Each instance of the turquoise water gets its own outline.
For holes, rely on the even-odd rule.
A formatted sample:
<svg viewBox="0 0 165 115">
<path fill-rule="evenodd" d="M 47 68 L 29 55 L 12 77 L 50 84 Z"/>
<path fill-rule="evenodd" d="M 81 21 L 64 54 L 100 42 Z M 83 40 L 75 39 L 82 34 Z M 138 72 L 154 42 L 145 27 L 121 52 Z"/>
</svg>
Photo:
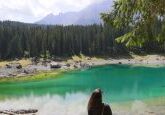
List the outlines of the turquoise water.
<svg viewBox="0 0 165 115">
<path fill-rule="evenodd" d="M 79 70 L 68 72 L 65 73 L 56 78 L 48 79 L 39 81 L 23 82 L 1 83 L 0 86 L 0 97 L 2 97 L 6 99 L 11 98 L 17 97 L 28 96 L 27 97 L 32 94 L 36 96 L 43 96 L 48 94 L 51 95 L 55 95 L 64 96 L 69 93 L 76 93 L 80 92 L 85 94 L 88 95 L 96 88 L 100 88 L 103 90 L 104 100 L 111 102 L 131 101 L 136 100 L 141 100 L 145 99 L 154 98 L 164 97 L 165 95 L 165 67 L 147 67 L 127 65 L 108 65 L 104 66 L 94 67 L 89 69 L 83 70 Z"/>
</svg>

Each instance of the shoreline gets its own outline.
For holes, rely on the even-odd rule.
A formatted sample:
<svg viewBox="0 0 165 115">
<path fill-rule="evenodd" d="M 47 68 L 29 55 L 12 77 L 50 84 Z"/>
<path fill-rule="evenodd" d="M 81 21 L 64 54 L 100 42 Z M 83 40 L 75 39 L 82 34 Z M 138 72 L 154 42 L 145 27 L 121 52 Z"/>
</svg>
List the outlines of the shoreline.
<svg viewBox="0 0 165 115">
<path fill-rule="evenodd" d="M 5 106 L 0 109 L 4 109 L 0 111 L 8 111 L 13 110 L 11 111 L 32 110 L 37 110 L 39 115 L 41 113 L 44 111 L 49 113 L 52 109 L 52 112 L 58 112 L 58 110 L 54 109 L 54 107 L 61 108 L 59 107 L 63 108 L 65 106 L 60 106 L 61 104 L 59 103 L 65 103 L 63 102 L 68 101 L 64 98 L 60 97 L 56 95 L 54 96 L 46 95 L 41 97 L 37 96 L 38 97 L 33 96 L 20 98 L 5 100 L 5 102 L 2 102 L 0 101 L 1 104 Z M 122 102 L 115 102 L 109 103 L 113 111 L 113 114 L 116 115 L 164 115 L 165 111 L 165 105 L 164 101 L 165 97 L 160 97 L 156 98 L 155 98 L 143 100 L 137 100 Z M 82 98 L 84 99 L 76 98 L 76 101 L 72 101 L 72 102 L 69 101 L 72 106 L 71 108 L 77 106 L 75 107 L 80 107 L 82 111 L 80 112 L 85 113 L 86 111 L 86 104 L 88 101 L 88 95 L 84 95 L 82 94 Z M 50 111 L 47 110 L 47 107 L 41 106 L 37 103 L 45 102 L 46 100 L 48 106 L 51 107 Z M 13 102 L 11 107 L 6 106 L 9 102 Z M 23 108 L 20 104 L 20 102 L 26 103 L 24 107 Z M 66 98 L 69 100 L 71 97 L 71 100 L 73 95 L 69 95 L 71 96 Z M 76 104 L 77 101 L 82 104 L 80 106 Z M 33 99 L 34 103 L 32 105 L 31 102 Z M 78 97 L 81 93 L 78 93 L 77 95 Z M 70 107 L 66 105 L 65 108 Z M 74 110 L 71 112 L 76 111 L 78 110 Z M 83 115 L 87 115 L 85 114 L 80 114 Z M 58 107 L 56 106 L 57 104 L 58 106 Z M 19 106 L 14 106 L 17 105 Z M 72 111 L 67 111 L 70 112 Z M 162 101 L 163 99 L 163 103 Z M 53 104 L 52 102 L 53 100 Z"/>
<path fill-rule="evenodd" d="M 82 56 L 74 56 L 70 59 L 60 61 L 50 60 L 46 62 L 44 62 L 43 63 L 43 59 L 39 59 L 42 60 L 42 61 L 38 61 L 38 63 L 34 64 L 35 63 L 28 59 L 26 60 L 21 60 L 9 62 L 4 64 L 4 62 L 0 62 L 0 82 L 7 81 L 18 80 L 22 81 L 38 79 L 43 79 L 47 78 L 47 76 L 52 74 L 56 75 L 64 72 L 79 69 L 89 68 L 91 67 L 107 65 L 116 64 L 126 64 L 136 66 L 154 67 L 158 67 L 165 66 L 165 56 L 159 55 L 150 55 L 142 56 L 132 55 L 132 58 L 109 58 L 111 57 L 103 58 L 90 57 Z M 25 63 L 20 63 L 21 61 Z M 8 66 L 12 66 L 10 67 L 8 69 Z M 52 69 L 51 67 L 52 65 Z"/>
<path fill-rule="evenodd" d="M 118 103 L 113 103 L 111 104 L 112 106 L 113 111 L 114 109 L 114 114 L 117 115 L 129 115 L 127 114 L 132 115 L 164 115 L 165 113 L 165 97 L 157 97 L 159 98 L 146 99 L 142 100 L 138 100 Z"/>
</svg>

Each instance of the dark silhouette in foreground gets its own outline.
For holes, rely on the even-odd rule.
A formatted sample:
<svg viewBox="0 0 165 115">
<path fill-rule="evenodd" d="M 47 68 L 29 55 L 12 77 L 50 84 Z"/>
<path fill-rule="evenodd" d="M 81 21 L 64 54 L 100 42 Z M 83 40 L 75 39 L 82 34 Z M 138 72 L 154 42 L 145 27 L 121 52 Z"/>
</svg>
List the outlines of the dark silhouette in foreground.
<svg viewBox="0 0 165 115">
<path fill-rule="evenodd" d="M 112 115 L 112 112 L 110 106 L 103 103 L 102 102 L 102 93 L 100 89 L 96 89 L 92 94 L 88 103 L 88 115 Z"/>
</svg>

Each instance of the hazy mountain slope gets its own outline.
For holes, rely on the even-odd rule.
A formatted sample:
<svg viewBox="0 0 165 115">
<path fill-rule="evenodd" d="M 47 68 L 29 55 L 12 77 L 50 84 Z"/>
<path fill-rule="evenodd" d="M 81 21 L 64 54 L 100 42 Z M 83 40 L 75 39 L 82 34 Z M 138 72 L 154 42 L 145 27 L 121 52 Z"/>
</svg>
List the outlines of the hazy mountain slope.
<svg viewBox="0 0 165 115">
<path fill-rule="evenodd" d="M 106 11 L 110 10 L 110 8 L 112 4 L 112 0 L 108 0 L 106 1 L 105 1 L 101 3 L 94 4 L 89 6 L 85 9 L 80 12 L 80 16 L 76 23 L 77 24 L 84 24 L 82 25 L 97 23 L 97 24 L 101 23 L 102 20 L 100 18 L 100 13 L 104 12 L 108 12 Z"/>
<path fill-rule="evenodd" d="M 54 25 L 58 24 L 69 25 L 73 24 L 80 25 L 94 24 L 95 23 L 99 24 L 101 23 L 100 14 L 101 12 L 105 12 L 109 10 L 109 9 L 112 4 L 112 0 L 107 0 L 105 1 L 100 3 L 96 3 L 91 5 L 84 9 L 79 12 L 74 12 L 62 13 L 58 15 L 56 15 L 50 14 L 45 17 L 39 21 L 35 23 L 38 24 L 47 24 Z"/>
</svg>

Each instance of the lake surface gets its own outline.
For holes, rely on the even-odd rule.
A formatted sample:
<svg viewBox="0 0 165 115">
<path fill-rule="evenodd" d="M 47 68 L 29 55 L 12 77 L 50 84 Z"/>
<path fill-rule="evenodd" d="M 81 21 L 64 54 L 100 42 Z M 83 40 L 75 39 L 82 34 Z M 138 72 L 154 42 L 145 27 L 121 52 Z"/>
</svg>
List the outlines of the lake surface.
<svg viewBox="0 0 165 115">
<path fill-rule="evenodd" d="M 0 95 L 1 99 L 0 107 L 5 108 L 10 102 L 15 103 L 10 107 L 15 107 L 16 104 L 19 109 L 21 103 L 27 103 L 26 107 L 34 107 L 39 108 L 42 102 L 42 108 L 46 103 L 50 106 L 52 106 L 50 102 L 52 102 L 55 107 L 59 104 L 63 103 L 63 105 L 56 114 L 63 115 L 63 114 L 67 115 L 71 115 L 71 111 L 68 107 L 68 113 L 60 113 L 60 111 L 66 105 L 71 104 L 68 106 L 78 107 L 83 110 L 76 114 L 78 115 L 83 115 L 86 108 L 82 107 L 86 105 L 91 92 L 96 88 L 101 88 L 103 91 L 104 102 L 105 101 L 108 103 L 114 103 L 131 101 L 140 100 L 153 99 L 158 98 L 165 97 L 165 67 L 147 67 L 127 65 L 108 65 L 104 66 L 99 66 L 84 70 L 79 70 L 68 72 L 61 74 L 56 78 L 43 80 L 39 81 L 24 82 L 2 83 L 0 85 Z"/>
</svg>

